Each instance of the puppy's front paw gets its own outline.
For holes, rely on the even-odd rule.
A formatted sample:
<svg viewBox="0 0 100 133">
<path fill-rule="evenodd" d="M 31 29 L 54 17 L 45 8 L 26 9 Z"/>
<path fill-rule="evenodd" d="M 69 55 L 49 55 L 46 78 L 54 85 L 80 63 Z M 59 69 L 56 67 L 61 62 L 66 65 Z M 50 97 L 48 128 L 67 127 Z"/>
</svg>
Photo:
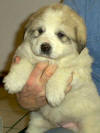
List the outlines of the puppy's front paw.
<svg viewBox="0 0 100 133">
<path fill-rule="evenodd" d="M 19 76 L 15 73 L 9 73 L 4 79 L 3 81 L 4 85 L 5 88 L 8 92 L 14 94 L 12 93 L 16 93 L 22 90 L 23 86 L 23 81 L 21 80 L 21 76 Z"/>
<path fill-rule="evenodd" d="M 22 59 L 19 64 L 12 65 L 9 73 L 4 79 L 3 81 L 5 86 L 5 89 L 8 90 L 9 93 L 16 93 L 20 91 L 21 91 L 25 84 L 28 79 L 29 76 L 33 68 L 32 64 L 25 59 Z"/>
<path fill-rule="evenodd" d="M 64 98 L 65 94 L 64 91 L 56 90 L 51 91 L 53 90 L 49 91 L 47 91 L 46 96 L 49 104 L 55 107 L 56 106 L 57 106 L 61 103 Z"/>
</svg>

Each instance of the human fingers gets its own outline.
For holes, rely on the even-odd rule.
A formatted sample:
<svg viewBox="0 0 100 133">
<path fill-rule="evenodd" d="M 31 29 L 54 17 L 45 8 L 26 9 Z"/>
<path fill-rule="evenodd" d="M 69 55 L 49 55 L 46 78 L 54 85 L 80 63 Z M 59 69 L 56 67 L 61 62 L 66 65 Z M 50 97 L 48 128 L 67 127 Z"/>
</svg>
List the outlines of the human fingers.
<svg viewBox="0 0 100 133">
<path fill-rule="evenodd" d="M 67 86 L 67 89 L 65 90 L 65 94 L 67 94 L 70 90 L 71 92 L 72 86 L 71 85 Z"/>
<path fill-rule="evenodd" d="M 12 63 L 14 64 L 18 64 L 20 62 L 21 58 L 19 56 L 15 56 L 13 59 Z"/>
<path fill-rule="evenodd" d="M 73 77 L 73 72 L 72 72 L 70 77 L 69 78 L 67 82 L 67 85 L 70 85 L 72 83 Z"/>
<path fill-rule="evenodd" d="M 27 82 L 27 84 L 30 86 L 34 83 L 32 82 L 38 80 L 41 76 L 42 74 L 48 66 L 48 62 L 41 62 L 37 64 L 31 73 Z"/>
<path fill-rule="evenodd" d="M 69 78 L 67 82 L 67 86 L 65 92 L 66 95 L 72 88 L 72 85 L 71 85 L 73 78 L 73 72 L 72 72 L 70 77 Z"/>
<path fill-rule="evenodd" d="M 43 84 L 45 84 L 50 78 L 54 73 L 56 71 L 57 67 L 58 66 L 54 64 L 50 64 L 46 69 L 42 75 L 41 75 L 40 79 Z"/>
</svg>

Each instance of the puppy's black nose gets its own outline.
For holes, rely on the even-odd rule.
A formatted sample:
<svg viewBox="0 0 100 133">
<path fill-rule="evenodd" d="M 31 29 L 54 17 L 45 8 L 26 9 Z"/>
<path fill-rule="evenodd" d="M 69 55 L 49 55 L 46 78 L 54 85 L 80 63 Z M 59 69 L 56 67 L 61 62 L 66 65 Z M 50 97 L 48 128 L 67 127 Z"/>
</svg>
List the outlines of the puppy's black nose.
<svg viewBox="0 0 100 133">
<path fill-rule="evenodd" d="M 45 42 L 46 43 L 41 44 L 41 52 L 44 54 L 50 54 L 51 48 L 50 44 Z"/>
</svg>

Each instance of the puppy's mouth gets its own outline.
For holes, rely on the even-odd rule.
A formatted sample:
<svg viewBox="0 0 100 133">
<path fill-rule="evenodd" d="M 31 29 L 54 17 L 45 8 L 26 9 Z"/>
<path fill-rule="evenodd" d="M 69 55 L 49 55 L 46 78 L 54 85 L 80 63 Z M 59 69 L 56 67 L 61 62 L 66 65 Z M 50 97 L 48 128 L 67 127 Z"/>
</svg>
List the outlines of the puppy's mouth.
<svg viewBox="0 0 100 133">
<path fill-rule="evenodd" d="M 41 52 L 41 53 L 36 56 L 38 56 L 42 58 L 53 59 L 55 59 L 50 55 L 52 54 L 45 54 Z"/>
</svg>

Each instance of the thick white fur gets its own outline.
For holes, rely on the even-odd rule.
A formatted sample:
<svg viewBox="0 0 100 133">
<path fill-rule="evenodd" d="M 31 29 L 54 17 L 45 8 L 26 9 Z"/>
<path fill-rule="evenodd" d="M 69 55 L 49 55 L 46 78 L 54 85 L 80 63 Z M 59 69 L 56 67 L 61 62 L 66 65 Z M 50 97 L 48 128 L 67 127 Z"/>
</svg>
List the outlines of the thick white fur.
<svg viewBox="0 0 100 133">
<path fill-rule="evenodd" d="M 29 76 L 33 68 L 38 62 L 43 61 L 49 61 L 49 63 L 53 63 L 58 65 L 58 68 L 52 77 L 51 77 L 46 86 L 46 97 L 48 101 L 48 105 L 47 105 L 43 107 L 37 112 L 33 112 L 32 111 L 30 119 L 31 118 L 27 132 L 28 133 L 43 133 L 49 129 L 57 126 L 57 124 L 72 122 L 78 123 L 79 126 L 78 133 L 100 133 L 100 99 L 97 92 L 96 88 L 92 80 L 91 75 L 91 65 L 93 61 L 91 57 L 89 56 L 87 48 L 84 48 L 82 52 L 79 55 L 78 53 L 75 46 L 76 46 L 75 42 L 71 42 L 70 41 L 71 45 L 66 45 L 64 44 L 55 37 L 53 33 L 56 28 L 57 30 L 57 24 L 59 28 L 59 20 L 58 22 L 59 17 L 54 17 L 57 16 L 53 13 L 51 13 L 55 19 L 54 23 L 47 21 L 49 19 L 46 15 L 50 13 L 52 11 L 50 11 L 44 15 L 46 20 L 42 23 L 47 26 L 48 31 L 43 35 L 40 38 L 32 40 L 30 46 L 30 41 L 27 39 L 24 40 L 22 44 L 17 50 L 15 56 L 20 56 L 21 60 L 19 64 L 13 64 L 10 70 L 10 73 L 5 77 L 4 81 L 5 85 L 5 89 L 9 91 L 11 93 L 15 93 L 21 91 Z M 52 52 L 50 56 L 50 58 L 44 56 L 40 54 L 40 44 L 45 41 L 49 42 L 51 44 L 52 48 Z M 73 76 L 72 87 L 71 91 L 67 94 L 65 95 L 64 91 L 66 90 L 67 82 L 72 72 L 74 73 Z M 50 19 L 53 20 L 51 17 Z"/>
</svg>

